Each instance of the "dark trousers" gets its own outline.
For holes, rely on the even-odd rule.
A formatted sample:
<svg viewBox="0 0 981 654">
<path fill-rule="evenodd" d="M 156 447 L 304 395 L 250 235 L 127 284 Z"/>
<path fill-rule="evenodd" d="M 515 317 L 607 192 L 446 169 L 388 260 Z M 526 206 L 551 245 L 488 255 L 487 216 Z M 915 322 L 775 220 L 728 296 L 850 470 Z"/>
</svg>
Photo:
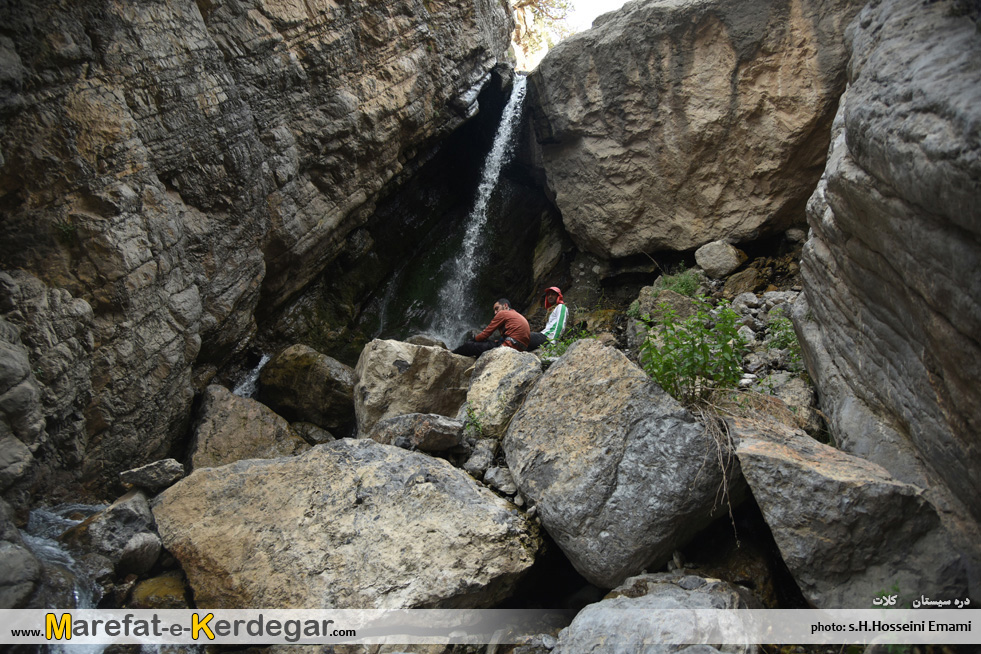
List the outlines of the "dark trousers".
<svg viewBox="0 0 981 654">
<path fill-rule="evenodd" d="M 493 341 L 489 340 L 484 342 L 470 341 L 466 342 L 453 351 L 454 354 L 473 357 L 478 357 L 484 352 L 499 346 L 501 341 Z"/>
<path fill-rule="evenodd" d="M 548 341 L 547 337 L 543 334 L 538 332 L 532 332 L 530 336 L 530 344 L 527 351 L 533 351 Z"/>
</svg>

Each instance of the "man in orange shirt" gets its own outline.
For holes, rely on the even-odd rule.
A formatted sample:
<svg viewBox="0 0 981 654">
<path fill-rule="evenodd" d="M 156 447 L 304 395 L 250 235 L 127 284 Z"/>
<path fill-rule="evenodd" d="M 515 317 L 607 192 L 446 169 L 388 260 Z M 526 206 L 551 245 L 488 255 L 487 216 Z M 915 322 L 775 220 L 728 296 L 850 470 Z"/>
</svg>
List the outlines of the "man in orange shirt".
<svg viewBox="0 0 981 654">
<path fill-rule="evenodd" d="M 519 313 L 511 308 L 510 302 L 503 298 L 494 303 L 494 318 L 486 328 L 472 340 L 465 343 L 453 351 L 456 354 L 476 357 L 488 350 L 498 346 L 509 347 L 523 352 L 528 348 L 530 340 L 530 327 L 526 319 Z M 503 339 L 495 341 L 487 340 L 498 329 L 503 335 Z"/>
</svg>

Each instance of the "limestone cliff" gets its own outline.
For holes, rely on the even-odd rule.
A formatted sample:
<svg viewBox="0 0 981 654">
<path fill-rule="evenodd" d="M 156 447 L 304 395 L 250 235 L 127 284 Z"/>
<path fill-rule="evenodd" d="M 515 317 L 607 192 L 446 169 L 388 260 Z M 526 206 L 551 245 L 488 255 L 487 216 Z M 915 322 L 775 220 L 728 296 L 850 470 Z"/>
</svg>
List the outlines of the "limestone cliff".
<svg viewBox="0 0 981 654">
<path fill-rule="evenodd" d="M 754 2 L 726 0 L 650 0 L 627 3 L 621 11 L 601 17 L 590 30 L 570 38 L 550 52 L 530 77 L 529 102 L 533 108 L 541 164 L 567 229 L 582 249 L 607 258 L 664 250 L 687 250 L 717 239 L 744 241 L 779 232 L 804 221 L 804 205 L 823 169 L 831 121 L 843 86 L 845 65 L 844 28 L 863 3 L 858 0 L 769 0 Z"/>
<path fill-rule="evenodd" d="M 274 307 L 287 300 L 335 258 L 346 235 L 368 219 L 381 188 L 422 159 L 435 141 L 456 128 L 474 112 L 476 93 L 507 50 L 513 22 L 505 6 L 494 0 L 389 0 L 368 4 L 330 1 L 219 0 L 131 3 L 27 1 L 2 4 L 0 47 L 0 255 L 5 270 L 19 272 L 3 279 L 3 310 L 20 331 L 35 367 L 48 433 L 31 444 L 37 457 L 52 460 L 55 441 L 73 443 L 65 467 L 80 467 L 81 478 L 99 489 L 120 470 L 166 454 L 175 435 L 184 429 L 193 392 L 254 332 L 256 306 Z M 77 300 L 90 306 L 71 334 L 51 328 Z"/>
<path fill-rule="evenodd" d="M 981 519 L 981 442 L 981 200 L 981 35 L 974 21 L 951 10 L 955 3 L 925 4 L 916 0 L 889 0 L 866 7 L 848 31 L 852 47 L 848 91 L 840 109 L 827 170 L 808 207 L 811 236 L 802 258 L 806 300 L 796 306 L 796 320 L 834 437 L 842 448 L 881 464 L 900 479 L 928 488 L 978 560 L 977 524 Z"/>
</svg>

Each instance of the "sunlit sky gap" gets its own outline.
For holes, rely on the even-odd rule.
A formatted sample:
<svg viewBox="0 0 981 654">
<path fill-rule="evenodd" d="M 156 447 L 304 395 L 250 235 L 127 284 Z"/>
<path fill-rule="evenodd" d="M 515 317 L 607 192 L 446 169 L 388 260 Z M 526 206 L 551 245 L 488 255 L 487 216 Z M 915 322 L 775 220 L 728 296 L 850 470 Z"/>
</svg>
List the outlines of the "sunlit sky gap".
<svg viewBox="0 0 981 654">
<path fill-rule="evenodd" d="M 582 31 L 589 28 L 595 18 L 602 14 L 617 9 L 623 5 L 626 0 L 575 0 L 573 3 L 574 9 L 570 14 L 568 21 L 571 27 L 576 31 Z"/>
<path fill-rule="evenodd" d="M 571 4 L 572 8 L 563 23 L 574 33 L 580 32 L 590 28 L 594 19 L 600 15 L 620 8 L 627 0 L 573 0 Z M 518 59 L 517 63 L 518 69 L 527 71 L 533 69 L 547 53 L 547 45 L 542 42 L 542 49 L 532 52 L 517 53 Z"/>
</svg>

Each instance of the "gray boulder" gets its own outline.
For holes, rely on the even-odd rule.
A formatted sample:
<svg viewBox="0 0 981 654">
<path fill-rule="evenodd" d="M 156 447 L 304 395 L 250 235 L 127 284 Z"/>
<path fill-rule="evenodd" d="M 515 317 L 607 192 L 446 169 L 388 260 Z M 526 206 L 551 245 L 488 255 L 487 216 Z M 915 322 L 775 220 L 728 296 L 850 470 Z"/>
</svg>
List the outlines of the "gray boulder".
<svg viewBox="0 0 981 654">
<path fill-rule="evenodd" d="M 403 414 L 416 413 L 429 413 L 455 417 L 466 398 L 469 379 L 469 369 L 475 364 L 471 358 L 455 355 L 444 348 L 414 345 L 394 340 L 374 340 L 364 347 L 355 370 L 354 404 L 359 433 L 369 433 L 378 421 Z"/>
<path fill-rule="evenodd" d="M 305 345 L 293 345 L 278 353 L 261 369 L 258 399 L 291 422 L 300 421 L 313 423 L 329 431 L 348 428 L 354 423 L 353 389 L 356 379 L 352 368 Z"/>
<path fill-rule="evenodd" d="M 698 610 L 732 610 L 760 607 L 747 591 L 739 589 L 725 582 L 680 572 L 642 575 L 630 578 L 599 602 L 589 605 L 579 612 L 569 626 L 560 632 L 554 654 L 584 654 L 590 652 L 608 652 L 616 654 L 666 654 L 680 652 L 691 654 L 753 654 L 757 649 L 757 645 L 684 645 L 654 644 L 674 641 L 697 642 L 708 635 L 708 629 L 700 630 L 694 612 Z"/>
<path fill-rule="evenodd" d="M 479 427 L 480 437 L 497 438 L 502 437 L 509 421 L 523 401 L 530 387 L 538 380 L 542 373 L 541 360 L 533 354 L 503 347 L 494 349 L 481 355 L 476 361 L 467 393 L 466 411 L 461 411 L 461 417 L 471 417 Z"/>
<path fill-rule="evenodd" d="M 747 258 L 746 254 L 724 241 L 713 241 L 697 249 L 695 253 L 696 263 L 710 278 L 721 279 L 733 273 Z"/>
<path fill-rule="evenodd" d="M 620 352 L 589 339 L 575 343 L 542 377 L 512 421 L 503 442 L 508 465 L 522 495 L 537 505 L 543 525 L 579 572 L 594 585 L 611 588 L 647 567 L 662 565 L 674 551 L 727 507 L 717 499 L 725 493 L 717 443 L 693 417 Z M 729 469 L 727 480 L 735 486 L 740 475 Z M 729 494 L 738 494 L 738 488 L 729 487 Z"/>
<path fill-rule="evenodd" d="M 199 419 L 195 425 L 191 449 L 190 464 L 192 469 L 222 466 L 240 459 L 263 458 L 274 458 L 298 454 L 310 447 L 290 426 L 286 420 L 258 401 L 234 395 L 223 386 L 213 385 L 207 388 L 202 402 Z"/>
<path fill-rule="evenodd" d="M 517 487 L 514 482 L 512 476 L 507 468 L 497 467 L 491 467 L 486 470 L 483 480 L 486 485 L 505 495 L 509 495 L 513 496 L 517 491 Z"/>
<path fill-rule="evenodd" d="M 536 530 L 513 506 L 443 460 L 366 440 L 342 439 L 291 458 L 241 461 L 225 467 L 198 470 L 157 497 L 152 508 L 167 550 L 177 558 L 186 573 L 198 607 L 217 608 L 473 608 L 493 606 L 508 596 L 517 580 L 532 565 L 541 543 Z"/>
<path fill-rule="evenodd" d="M 120 480 L 126 487 L 136 487 L 152 492 L 158 491 L 171 485 L 184 476 L 184 466 L 175 459 L 163 459 L 138 468 L 120 473 Z"/>
<path fill-rule="evenodd" d="M 499 447 L 500 443 L 498 439 L 487 438 L 477 439 L 471 455 L 463 465 L 463 469 L 479 480 L 483 478 L 487 470 L 493 466 Z"/>
<path fill-rule="evenodd" d="M 879 592 L 897 585 L 903 592 L 932 597 L 961 597 L 967 595 L 967 578 L 964 558 L 953 548 L 935 507 L 925 497 L 922 489 L 896 480 L 882 467 L 817 442 L 803 432 L 775 423 L 730 419 L 730 432 L 738 441 L 737 454 L 743 472 L 788 567 L 807 599 L 817 608 L 867 608 Z"/>
<path fill-rule="evenodd" d="M 463 445 L 464 424 L 460 421 L 435 414 L 412 413 L 389 418 L 379 421 L 365 437 L 383 444 L 390 444 L 402 448 L 420 450 L 426 452 L 439 452 L 454 449 Z"/>
<path fill-rule="evenodd" d="M 142 574 L 148 571 L 156 561 L 161 551 L 161 541 L 156 532 L 154 520 L 145 494 L 140 490 L 134 489 L 116 500 L 113 504 L 65 532 L 60 539 L 74 549 L 104 557 L 110 561 L 117 575 L 122 576 L 129 573 Z"/>
</svg>

